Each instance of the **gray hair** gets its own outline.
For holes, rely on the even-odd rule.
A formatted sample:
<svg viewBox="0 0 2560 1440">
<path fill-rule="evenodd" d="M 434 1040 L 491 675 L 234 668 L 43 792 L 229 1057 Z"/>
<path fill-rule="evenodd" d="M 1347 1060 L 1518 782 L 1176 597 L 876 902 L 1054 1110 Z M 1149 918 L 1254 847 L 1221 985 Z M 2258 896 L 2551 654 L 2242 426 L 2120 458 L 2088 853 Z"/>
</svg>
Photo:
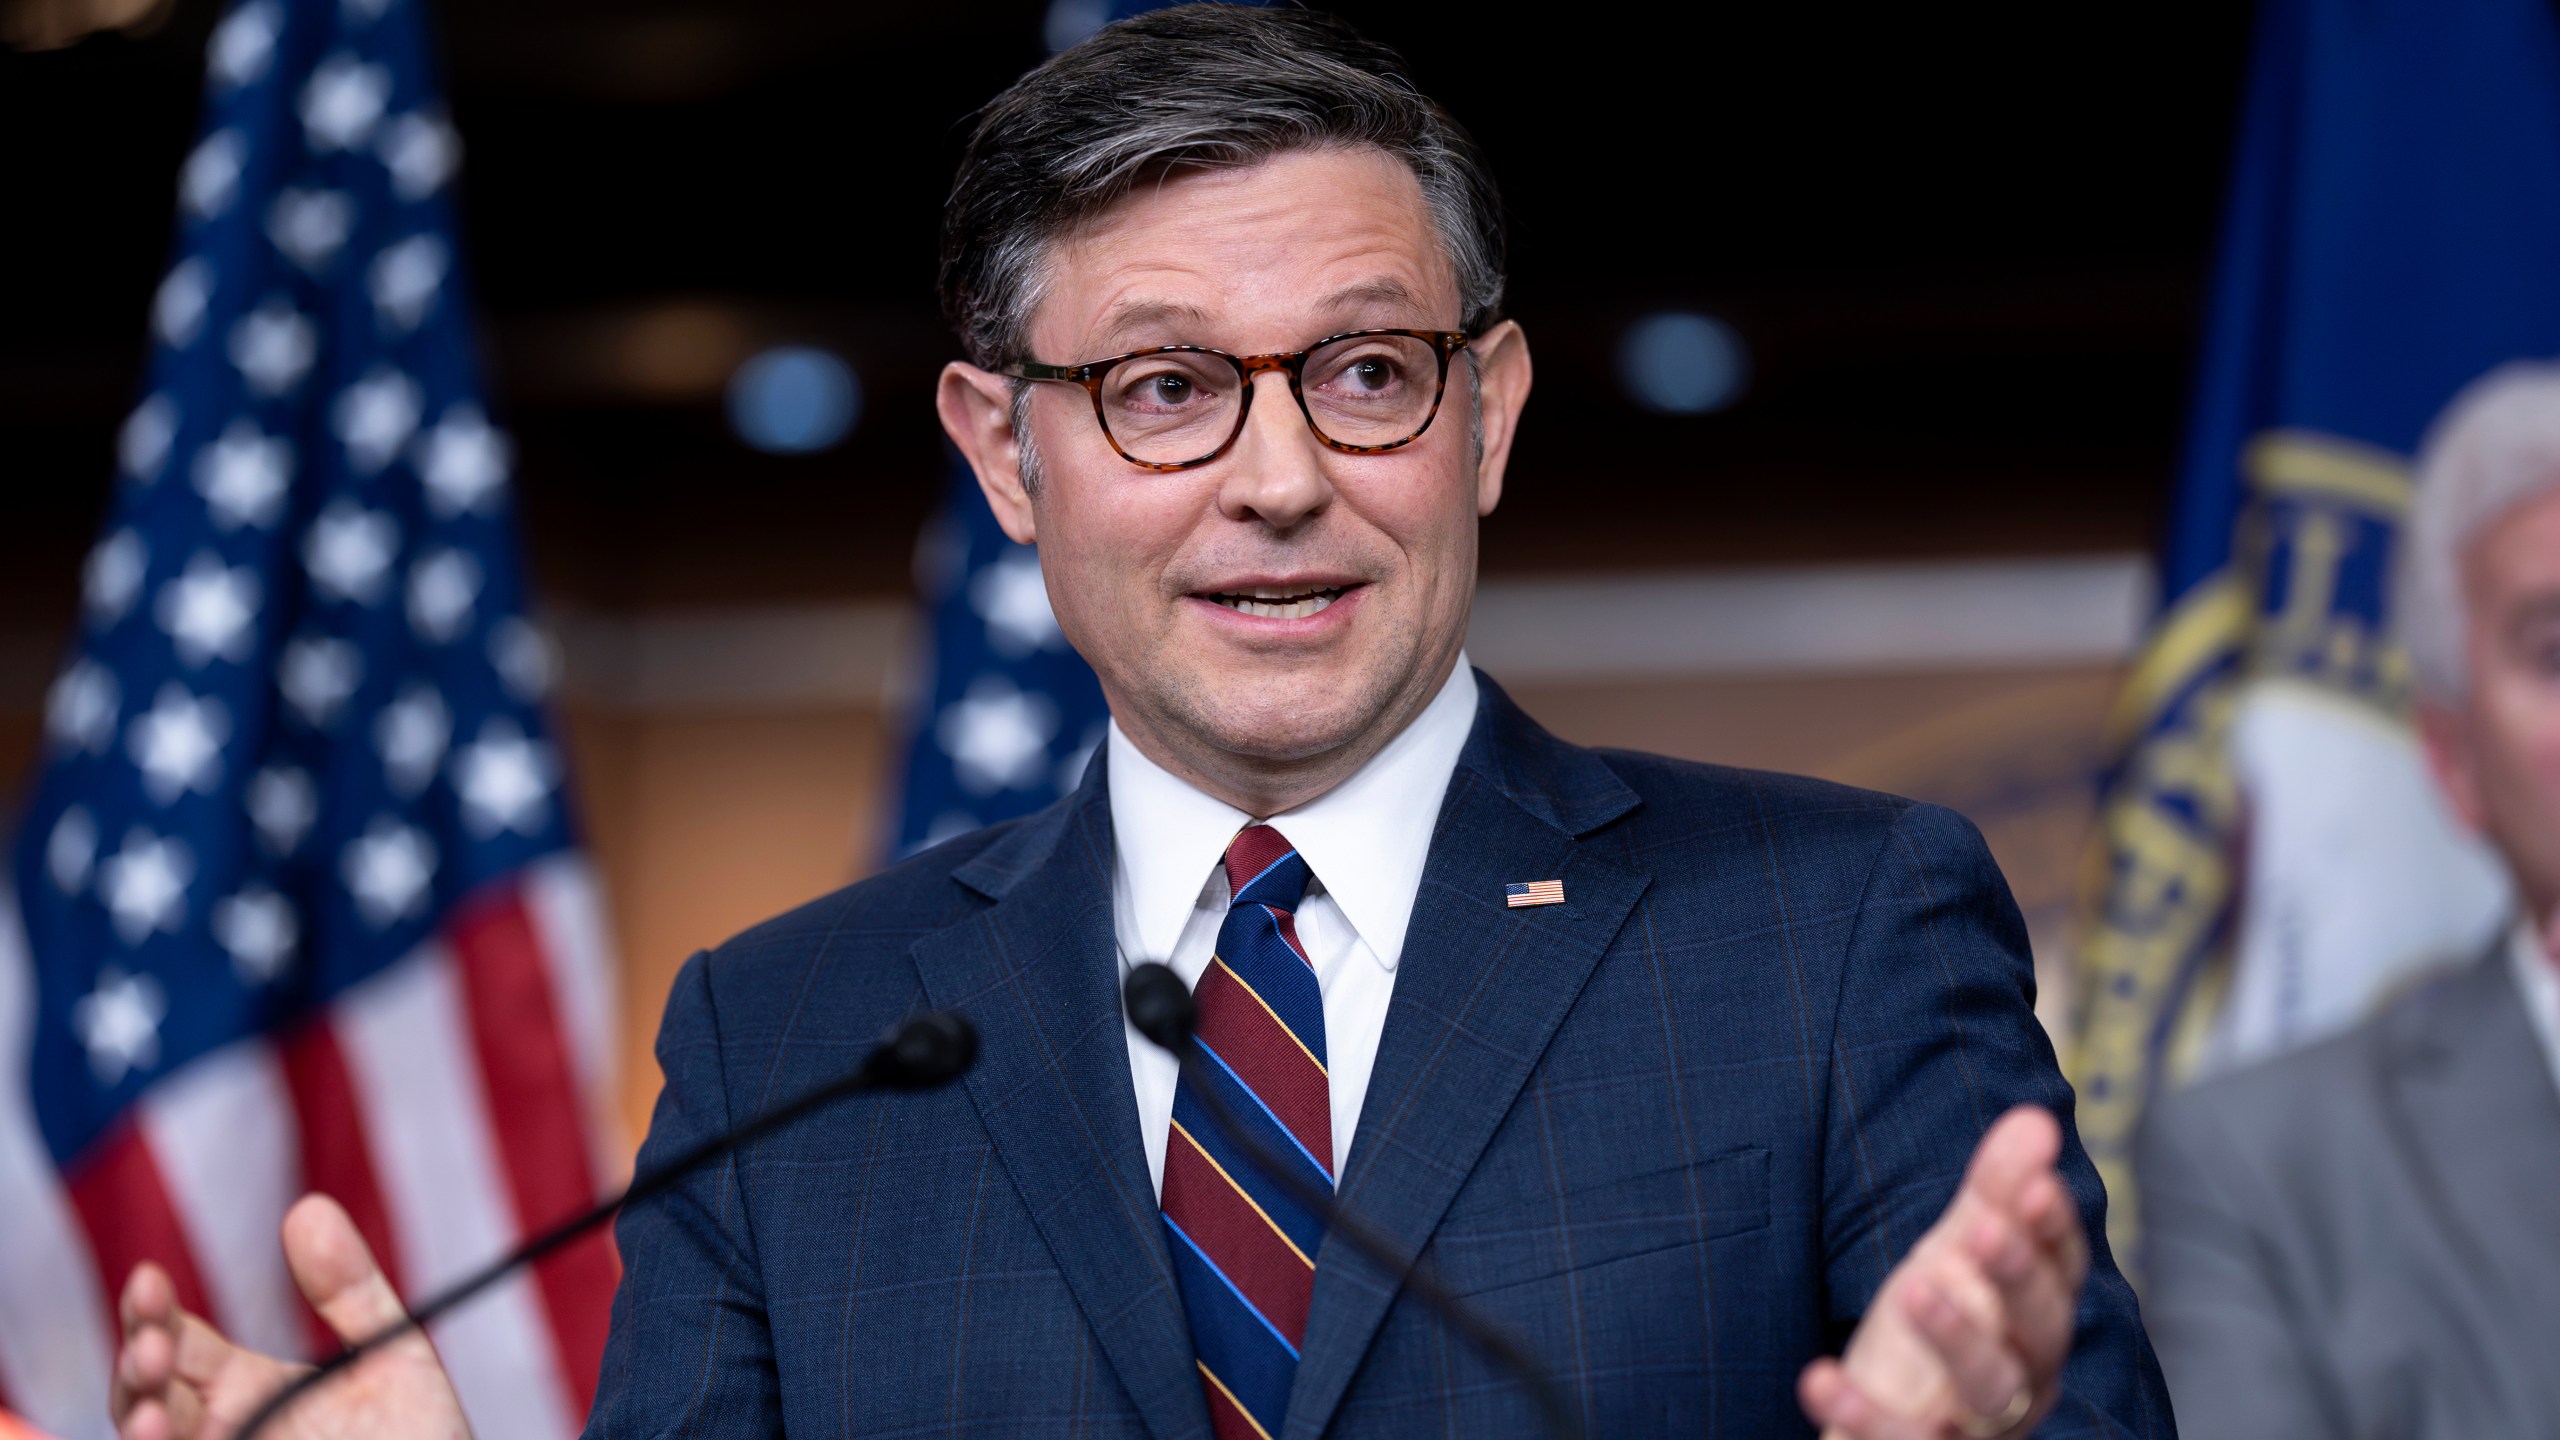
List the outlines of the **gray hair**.
<svg viewBox="0 0 2560 1440">
<path fill-rule="evenodd" d="M 2421 696 L 2439 704 L 2461 707 L 2467 690 L 2466 611 L 2462 570 L 2465 551 L 2495 522 L 2519 506 L 2560 485 L 2560 362 L 2515 362 L 2501 367 L 2468 385 L 2433 423 L 2421 451 L 2413 502 L 2395 578 L 2394 608 Z"/>
<path fill-rule="evenodd" d="M 1329 15 L 1290 8 L 1195 3 L 1149 12 L 1110 25 L 1027 74 L 982 111 L 945 205 L 939 278 L 943 306 L 974 364 L 997 370 L 1022 359 L 1028 318 L 1040 299 L 1043 262 L 1051 245 L 1146 181 L 1183 167 L 1242 167 L 1293 150 L 1367 146 L 1384 151 L 1412 169 L 1452 265 L 1462 301 L 1461 328 L 1477 334 L 1499 320 L 1505 264 L 1502 210 L 1489 168 L 1465 130 L 1415 86 L 1400 56 Z M 1041 357 L 1057 364 L 1093 357 Z"/>
</svg>

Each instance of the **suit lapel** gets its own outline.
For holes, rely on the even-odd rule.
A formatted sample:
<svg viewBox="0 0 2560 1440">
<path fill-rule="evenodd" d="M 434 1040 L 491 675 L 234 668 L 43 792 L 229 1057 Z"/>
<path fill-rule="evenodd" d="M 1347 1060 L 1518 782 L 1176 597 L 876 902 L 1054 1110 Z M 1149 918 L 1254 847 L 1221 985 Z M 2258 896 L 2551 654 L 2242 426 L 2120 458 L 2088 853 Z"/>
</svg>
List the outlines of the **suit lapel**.
<svg viewBox="0 0 2560 1440">
<path fill-rule="evenodd" d="M 1306 1343 L 1286 1420 L 1290 1437 L 1316 1437 L 1326 1428 L 1402 1283 L 1403 1270 L 1421 1250 L 1534 1069 L 1538 1058 L 1648 882 L 1576 839 L 1634 806 L 1638 800 L 1596 757 L 1554 739 L 1519 712 L 1490 680 L 1479 675 L 1483 695 L 1476 727 L 1450 784 L 1417 898 L 1376 1063 L 1340 1191 L 1341 1202 L 1387 1237 L 1406 1264 L 1386 1269 L 1344 1244 L 1329 1242 L 1319 1254 Z M 1505 883 L 1562 879 L 1565 904 L 1506 909 Z"/>
<path fill-rule="evenodd" d="M 997 902 L 965 922 L 920 939 L 911 951 L 932 1004 L 964 1012 L 981 1034 L 979 1059 L 966 1078 L 966 1089 L 1005 1169 L 1099 1340 L 1102 1350 L 1158 1440 L 1206 1435 L 1208 1423 L 1184 1315 L 1173 1282 L 1140 1138 L 1120 1008 L 1110 901 L 1111 833 L 1102 764 L 1095 763 L 1078 793 L 956 870 L 953 878 Z"/>
</svg>

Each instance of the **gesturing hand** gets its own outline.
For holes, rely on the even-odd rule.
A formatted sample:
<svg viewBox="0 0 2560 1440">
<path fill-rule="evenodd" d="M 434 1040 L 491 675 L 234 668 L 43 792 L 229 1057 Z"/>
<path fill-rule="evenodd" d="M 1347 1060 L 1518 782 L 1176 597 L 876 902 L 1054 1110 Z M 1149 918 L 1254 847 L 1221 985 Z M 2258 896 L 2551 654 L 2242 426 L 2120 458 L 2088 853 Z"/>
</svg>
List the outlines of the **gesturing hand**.
<svg viewBox="0 0 2560 1440">
<path fill-rule="evenodd" d="M 114 1373 L 110 1408 L 122 1440 L 228 1440 L 260 1404 L 307 1368 L 237 1346 L 203 1319 L 179 1308 L 168 1275 L 146 1263 L 130 1275 L 119 1303 L 123 1340 Z M 291 1407 L 261 1433 L 261 1440 L 353 1440 L 357 1437 L 390 1437 L 394 1440 L 467 1440 L 468 1431 L 458 1400 L 426 1336 L 414 1332 L 359 1362 Z M 402 1306 L 350 1218 L 334 1200 L 312 1194 L 297 1202 L 284 1219 L 283 1238 L 288 1266 L 303 1294 L 340 1339 L 351 1343 L 403 1318 Z"/>
<path fill-rule="evenodd" d="M 2089 1266 L 2086 1237 L 2072 1199 L 2055 1172 L 2061 1141 L 2059 1124 L 2041 1108 L 2019 1106 L 1996 1122 L 1977 1148 L 1955 1200 L 1885 1281 L 1840 1360 L 1818 1359 L 1799 1378 L 1800 1403 L 1828 1440 L 1919 1440 L 2024 1435 L 2052 1409 L 2071 1344 L 2077 1300 Z"/>
</svg>

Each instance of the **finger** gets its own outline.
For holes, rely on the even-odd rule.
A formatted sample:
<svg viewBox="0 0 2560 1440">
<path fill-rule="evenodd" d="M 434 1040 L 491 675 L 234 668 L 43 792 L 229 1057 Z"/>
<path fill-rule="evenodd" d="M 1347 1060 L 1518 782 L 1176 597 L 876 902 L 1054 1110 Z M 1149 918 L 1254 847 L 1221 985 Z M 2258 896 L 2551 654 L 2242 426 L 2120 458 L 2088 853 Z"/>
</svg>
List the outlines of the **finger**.
<svg viewBox="0 0 2560 1440">
<path fill-rule="evenodd" d="M 2014 1209 L 2018 1196 L 2032 1176 L 2051 1172 L 2060 1154 L 2060 1126 L 2050 1113 L 2034 1105 L 2021 1105 L 2004 1114 L 1985 1134 L 1970 1163 L 1960 1192 L 1973 1194 L 2003 1209 Z"/>
<path fill-rule="evenodd" d="M 119 1316 L 123 1332 L 129 1336 L 141 1325 L 168 1319 L 176 1310 L 173 1285 L 164 1271 L 156 1263 L 144 1261 L 134 1267 L 119 1297 Z"/>
<path fill-rule="evenodd" d="M 1799 1381 L 1799 1403 L 1809 1418 L 1823 1430 L 1823 1440 L 1934 1440 L 1928 1427 L 1885 1410 L 1861 1391 L 1838 1361 L 1824 1357 L 1807 1366 Z"/>
<path fill-rule="evenodd" d="M 405 1309 L 346 1211 L 331 1197 L 311 1193 L 295 1203 L 284 1220 L 283 1238 L 288 1264 L 304 1296 L 342 1342 L 353 1344 L 406 1319 Z"/>
<path fill-rule="evenodd" d="M 1911 1285 L 1903 1303 L 1919 1334 L 1938 1353 L 1959 1404 L 1976 1417 L 2001 1414 L 2030 1378 L 2027 1365 L 2010 1347 L 2005 1325 L 1960 1303 L 1932 1276 L 1921 1276 Z"/>
<path fill-rule="evenodd" d="M 2089 1260 L 2088 1236 L 2076 1203 L 2058 1175 L 2047 1174 L 2031 1182 L 2021 1199 L 2020 1214 L 2043 1246 L 2059 1256 L 2075 1291 L 2087 1275 Z"/>
</svg>

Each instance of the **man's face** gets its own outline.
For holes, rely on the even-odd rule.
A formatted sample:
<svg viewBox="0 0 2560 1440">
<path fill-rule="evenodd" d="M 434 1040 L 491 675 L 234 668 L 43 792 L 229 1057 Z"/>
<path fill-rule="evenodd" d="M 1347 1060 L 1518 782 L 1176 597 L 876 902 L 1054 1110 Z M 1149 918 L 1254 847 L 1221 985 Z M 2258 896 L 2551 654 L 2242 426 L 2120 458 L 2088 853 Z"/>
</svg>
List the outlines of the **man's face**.
<svg viewBox="0 0 2560 1440">
<path fill-rule="evenodd" d="M 2551 489 L 2493 521 L 2465 553 L 2462 575 L 2467 613 L 2468 696 L 2464 711 L 2422 714 L 2431 757 L 2459 813 L 2501 850 L 2537 923 L 2548 928 L 2560 918 L 2560 791 L 2560 489 Z"/>
<path fill-rule="evenodd" d="M 1470 433 L 1479 400 L 1464 357 L 1452 360 L 1443 406 L 1421 439 L 1382 454 L 1356 455 L 1329 450 L 1312 435 L 1281 374 L 1258 375 L 1245 430 L 1218 460 L 1190 470 L 1154 473 L 1127 462 L 1105 441 L 1086 392 L 1067 384 L 1033 385 L 1025 425 L 1038 462 L 1035 490 L 1019 484 L 1009 434 L 971 444 L 994 423 L 968 366 L 945 380 L 944 415 L 973 461 L 1008 532 L 1038 543 L 1050 598 L 1065 634 L 1097 672 L 1119 723 L 1153 754 L 1196 771 L 1195 756 L 1279 768 L 1349 750 L 1364 758 L 1425 705 L 1446 677 L 1462 640 L 1475 582 L 1478 518 L 1495 507 L 1513 420 L 1528 388 L 1525 344 L 1508 324 L 1479 341 L 1484 373 L 1482 456 Z M 1138 191 L 1051 251 L 1027 340 L 1032 358 L 1067 365 L 1168 344 L 1202 345 L 1240 355 L 1301 350 L 1329 334 L 1370 328 L 1457 329 L 1461 304 L 1451 267 L 1411 171 L 1381 151 L 1340 149 L 1288 153 L 1245 169 L 1182 171 Z"/>
</svg>

